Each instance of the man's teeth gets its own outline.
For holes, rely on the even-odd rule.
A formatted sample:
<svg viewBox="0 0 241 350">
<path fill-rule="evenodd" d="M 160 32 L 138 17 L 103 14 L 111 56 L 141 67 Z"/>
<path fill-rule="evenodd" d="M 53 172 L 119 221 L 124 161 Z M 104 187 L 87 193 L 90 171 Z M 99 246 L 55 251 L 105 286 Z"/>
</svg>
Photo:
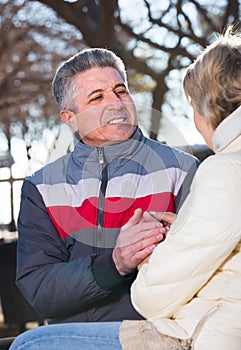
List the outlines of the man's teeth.
<svg viewBox="0 0 241 350">
<path fill-rule="evenodd" d="M 120 123 L 124 121 L 124 118 L 118 118 L 120 119 L 115 119 L 110 121 L 109 124 L 111 124 Z"/>
</svg>

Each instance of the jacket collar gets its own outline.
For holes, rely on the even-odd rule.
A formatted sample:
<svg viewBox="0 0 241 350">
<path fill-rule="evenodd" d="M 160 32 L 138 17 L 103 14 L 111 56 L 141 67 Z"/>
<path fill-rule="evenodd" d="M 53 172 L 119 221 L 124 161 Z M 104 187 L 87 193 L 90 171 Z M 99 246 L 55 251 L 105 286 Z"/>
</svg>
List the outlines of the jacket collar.
<svg viewBox="0 0 241 350">
<path fill-rule="evenodd" d="M 240 106 L 226 118 L 220 123 L 214 132 L 212 140 L 214 151 L 215 153 L 222 152 L 232 152 L 236 151 L 241 150 L 241 106 Z"/>
<path fill-rule="evenodd" d="M 98 149 L 101 148 L 103 149 L 107 162 L 110 162 L 115 159 L 121 157 L 128 158 L 134 154 L 139 147 L 141 142 L 143 141 L 144 137 L 141 131 L 138 126 L 133 135 L 129 139 L 119 143 L 112 145 L 108 146 L 100 147 L 89 146 L 81 142 L 81 140 L 75 137 L 75 146 L 73 154 L 74 158 L 79 161 L 84 161 L 88 156 L 88 160 L 92 161 L 96 161 L 98 158 Z"/>
</svg>

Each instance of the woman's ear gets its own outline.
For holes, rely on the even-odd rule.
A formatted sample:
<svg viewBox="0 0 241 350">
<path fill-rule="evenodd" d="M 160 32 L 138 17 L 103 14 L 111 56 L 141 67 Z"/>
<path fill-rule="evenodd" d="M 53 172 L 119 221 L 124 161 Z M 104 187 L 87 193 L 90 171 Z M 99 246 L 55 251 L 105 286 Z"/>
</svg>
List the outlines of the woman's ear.
<svg viewBox="0 0 241 350">
<path fill-rule="evenodd" d="M 61 110 L 60 113 L 60 117 L 63 123 L 64 123 L 71 127 L 71 129 L 75 132 L 79 131 L 78 130 L 78 128 L 76 118 L 76 114 L 74 112 L 67 110 Z"/>
</svg>

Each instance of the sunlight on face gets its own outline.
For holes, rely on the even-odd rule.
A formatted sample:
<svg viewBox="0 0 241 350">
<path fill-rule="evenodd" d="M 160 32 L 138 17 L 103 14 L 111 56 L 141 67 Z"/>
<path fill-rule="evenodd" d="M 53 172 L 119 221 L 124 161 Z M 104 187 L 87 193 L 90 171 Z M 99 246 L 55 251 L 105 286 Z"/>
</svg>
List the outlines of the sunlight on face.
<svg viewBox="0 0 241 350">
<path fill-rule="evenodd" d="M 79 85 L 79 93 L 75 100 L 77 111 L 74 122 L 75 131 L 78 131 L 83 142 L 89 145 L 96 146 L 117 143 L 127 139 L 132 135 L 136 128 L 137 122 L 135 105 L 122 77 L 117 70 L 111 67 L 93 68 L 83 73 L 78 74 L 75 78 L 76 84 Z"/>
</svg>

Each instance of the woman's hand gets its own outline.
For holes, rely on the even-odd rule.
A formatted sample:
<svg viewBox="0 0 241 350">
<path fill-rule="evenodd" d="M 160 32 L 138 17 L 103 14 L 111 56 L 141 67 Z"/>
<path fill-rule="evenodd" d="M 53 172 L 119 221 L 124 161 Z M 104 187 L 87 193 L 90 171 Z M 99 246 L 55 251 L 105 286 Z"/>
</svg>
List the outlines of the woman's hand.
<svg viewBox="0 0 241 350">
<path fill-rule="evenodd" d="M 169 212 L 145 212 L 144 211 L 142 220 L 146 222 L 160 222 L 163 226 L 163 228 L 165 228 L 164 240 L 166 236 L 167 235 L 171 225 L 175 220 L 176 216 L 176 214 Z M 139 263 L 137 268 L 140 269 L 143 264 L 148 263 L 151 254 L 148 256 Z"/>
<path fill-rule="evenodd" d="M 144 221 L 148 222 L 151 221 L 157 221 L 162 223 L 164 227 L 170 228 L 171 224 L 175 221 L 176 217 L 176 214 L 169 212 L 145 212 L 144 211 L 143 216 Z"/>
</svg>

